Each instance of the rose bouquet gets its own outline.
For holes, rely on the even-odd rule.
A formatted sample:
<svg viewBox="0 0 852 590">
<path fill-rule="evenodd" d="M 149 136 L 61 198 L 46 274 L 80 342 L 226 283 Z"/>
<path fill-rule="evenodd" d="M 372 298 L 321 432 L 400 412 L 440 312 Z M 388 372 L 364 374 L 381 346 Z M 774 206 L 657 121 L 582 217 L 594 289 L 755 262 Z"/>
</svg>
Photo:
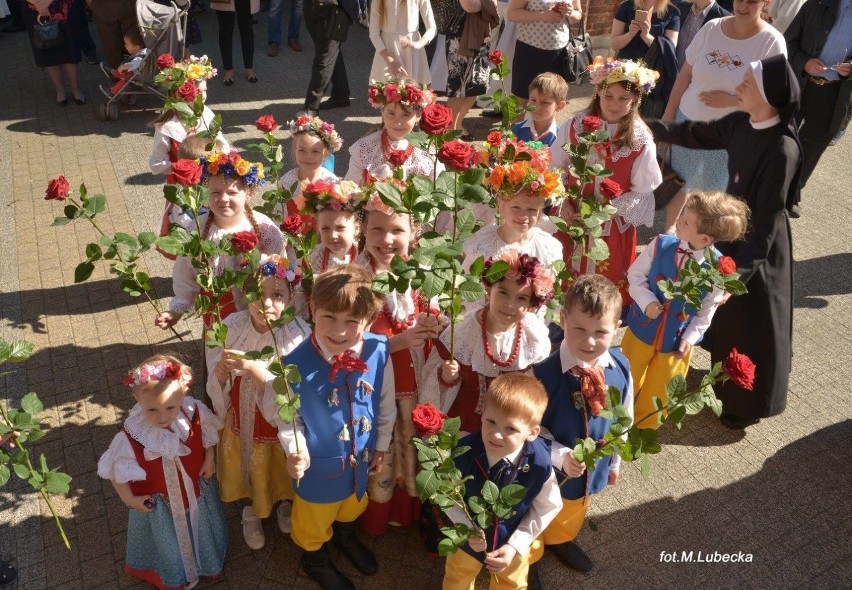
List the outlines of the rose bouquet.
<svg viewBox="0 0 852 590">
<path fill-rule="evenodd" d="M 715 287 L 731 295 L 741 295 L 747 292 L 745 285 L 741 282 L 736 263 L 730 256 L 717 256 L 717 251 L 711 247 L 707 247 L 704 251 L 706 265 L 702 265 L 690 257 L 679 271 L 677 280 L 663 279 L 657 281 L 657 285 L 667 300 L 680 299 L 684 300 L 685 304 L 696 311 L 700 310 L 703 297 Z"/>
</svg>

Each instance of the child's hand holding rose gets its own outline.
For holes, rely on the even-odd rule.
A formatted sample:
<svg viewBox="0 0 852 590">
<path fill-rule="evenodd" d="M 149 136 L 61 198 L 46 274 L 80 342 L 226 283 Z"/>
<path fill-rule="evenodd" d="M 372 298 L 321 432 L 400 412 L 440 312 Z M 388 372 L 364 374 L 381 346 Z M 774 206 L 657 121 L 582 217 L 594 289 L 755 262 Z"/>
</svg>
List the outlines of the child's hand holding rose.
<svg viewBox="0 0 852 590">
<path fill-rule="evenodd" d="M 298 453 L 290 453 L 287 457 L 287 467 L 288 473 L 292 478 L 297 480 L 302 478 L 309 465 L 308 458 L 304 452 L 300 452 Z"/>
<path fill-rule="evenodd" d="M 565 456 L 563 460 L 562 469 L 565 474 L 571 478 L 578 477 L 584 473 L 586 469 L 585 464 L 578 461 L 574 458 L 573 453 L 569 451 Z"/>
<path fill-rule="evenodd" d="M 487 547 L 485 538 L 484 531 L 480 529 L 478 529 L 476 534 L 470 537 L 468 541 L 470 547 L 473 551 L 478 553 L 486 551 Z"/>
<path fill-rule="evenodd" d="M 517 553 L 514 547 L 508 544 L 505 544 L 498 549 L 487 554 L 484 563 L 487 569 L 493 573 L 498 573 L 510 565 Z"/>
</svg>

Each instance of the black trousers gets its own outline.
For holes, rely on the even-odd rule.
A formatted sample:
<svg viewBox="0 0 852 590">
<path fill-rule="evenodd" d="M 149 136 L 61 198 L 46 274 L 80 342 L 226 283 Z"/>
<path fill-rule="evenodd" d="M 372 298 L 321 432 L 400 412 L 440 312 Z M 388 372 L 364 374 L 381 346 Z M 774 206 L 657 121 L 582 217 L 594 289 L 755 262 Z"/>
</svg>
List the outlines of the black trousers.
<svg viewBox="0 0 852 590">
<path fill-rule="evenodd" d="M 326 30 L 328 10 L 318 6 L 315 0 L 306 0 L 304 11 L 304 22 L 315 47 L 315 53 L 312 68 L 311 78 L 305 99 L 304 108 L 311 111 L 317 111 L 327 88 L 331 83 L 331 90 L 330 95 L 333 100 L 349 100 L 350 92 L 343 56 L 340 50 L 341 42 L 329 39 L 326 35 Z"/>
<path fill-rule="evenodd" d="M 800 180 L 800 186 L 804 187 L 817 165 L 822 155 L 839 128 L 838 124 L 832 125 L 835 115 L 841 83 L 820 85 L 807 81 L 803 89 L 800 115 L 802 122 L 799 131 L 799 137 L 802 144 L 803 158 Z M 837 119 L 842 122 L 842 118 Z"/>
<path fill-rule="evenodd" d="M 249 69 L 253 68 L 254 42 L 254 34 L 252 20 L 250 0 L 234 0 L 234 11 L 226 11 L 220 10 L 216 11 L 219 25 L 219 46 L 224 70 L 233 70 L 233 35 L 235 19 L 239 29 L 244 68 Z"/>
</svg>

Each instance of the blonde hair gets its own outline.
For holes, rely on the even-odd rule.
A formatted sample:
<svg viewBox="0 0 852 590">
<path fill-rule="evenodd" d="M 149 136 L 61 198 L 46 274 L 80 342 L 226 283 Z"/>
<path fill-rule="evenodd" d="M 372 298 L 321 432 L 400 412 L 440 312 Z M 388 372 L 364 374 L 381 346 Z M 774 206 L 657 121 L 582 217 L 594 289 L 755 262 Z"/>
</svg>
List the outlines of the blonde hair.
<svg viewBox="0 0 852 590">
<path fill-rule="evenodd" d="M 493 407 L 508 417 L 517 417 L 532 427 L 539 426 L 548 403 L 548 396 L 543 386 L 539 380 L 532 376 L 521 373 L 507 373 L 499 376 L 492 381 L 488 388 L 485 398 L 485 406 Z"/>
<path fill-rule="evenodd" d="M 530 95 L 534 89 L 544 96 L 553 98 L 558 102 L 567 100 L 569 89 L 568 84 L 564 78 L 558 74 L 551 72 L 545 72 L 536 76 L 530 84 L 528 88 Z"/>
<path fill-rule="evenodd" d="M 612 141 L 612 145 L 618 148 L 624 147 L 635 148 L 635 129 L 637 125 L 644 125 L 639 112 L 639 107 L 641 103 L 641 93 L 637 87 L 625 81 L 620 81 L 613 83 L 620 85 L 633 96 L 633 101 L 630 109 L 626 115 L 619 121 L 619 127 L 615 137 Z M 610 85 L 604 82 L 598 85 L 595 91 L 589 107 L 589 114 L 595 116 L 602 117 L 599 92 L 605 92 Z"/>
<path fill-rule="evenodd" d="M 196 160 L 210 153 L 205 147 L 211 143 L 210 137 L 203 137 L 197 134 L 191 134 L 186 136 L 184 140 L 180 144 L 177 155 L 178 159 L 189 159 Z M 216 139 L 212 141 L 215 150 L 221 150 L 223 147 L 221 140 Z"/>
<path fill-rule="evenodd" d="M 190 367 L 184 363 L 178 356 L 160 353 L 151 356 L 146 359 L 136 367 L 134 369 L 143 367 L 145 365 L 157 365 L 170 364 L 174 363 L 180 367 L 181 379 L 178 380 L 183 394 L 188 393 L 192 377 L 192 371 Z M 162 395 L 175 380 L 166 378 L 158 380 L 151 378 L 147 382 L 137 385 L 132 386 L 132 392 L 141 396 L 146 394 L 153 393 L 157 396 Z"/>
<path fill-rule="evenodd" d="M 317 310 L 324 310 L 334 313 L 345 313 L 359 319 L 367 319 L 371 324 L 384 304 L 384 298 L 372 290 L 373 276 L 367 269 L 359 265 L 350 264 L 336 267 L 316 276 L 310 295 L 314 316 Z"/>
<path fill-rule="evenodd" d="M 697 221 L 697 231 L 712 237 L 714 241 L 733 241 L 741 239 L 745 234 L 750 218 L 750 210 L 747 204 L 738 198 L 723 192 L 696 192 L 688 194 L 683 210 L 690 210 L 695 214 Z"/>
<path fill-rule="evenodd" d="M 612 281 L 601 275 L 582 275 L 572 282 L 570 288 L 565 294 L 563 304 L 563 310 L 566 315 L 577 305 L 583 312 L 597 318 L 601 318 L 611 314 L 618 321 L 623 303 L 619 289 Z"/>
<path fill-rule="evenodd" d="M 670 4 L 670 0 L 655 0 L 653 11 L 656 16 L 661 19 L 665 16 L 668 8 Z M 644 5 L 646 3 L 642 0 L 634 0 L 634 10 L 645 10 Z"/>
</svg>

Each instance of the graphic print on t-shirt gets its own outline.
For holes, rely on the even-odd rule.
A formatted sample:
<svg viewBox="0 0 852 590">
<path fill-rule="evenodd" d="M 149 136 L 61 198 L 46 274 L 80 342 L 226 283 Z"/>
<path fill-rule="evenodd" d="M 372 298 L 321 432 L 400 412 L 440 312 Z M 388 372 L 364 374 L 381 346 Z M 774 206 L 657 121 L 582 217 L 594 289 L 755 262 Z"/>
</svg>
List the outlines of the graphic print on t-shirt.
<svg viewBox="0 0 852 590">
<path fill-rule="evenodd" d="M 741 58 L 738 55 L 732 56 L 726 52 L 718 50 L 714 50 L 706 54 L 708 64 L 712 65 L 714 64 L 721 68 L 726 68 L 732 71 L 742 66 L 743 62 Z"/>
</svg>

